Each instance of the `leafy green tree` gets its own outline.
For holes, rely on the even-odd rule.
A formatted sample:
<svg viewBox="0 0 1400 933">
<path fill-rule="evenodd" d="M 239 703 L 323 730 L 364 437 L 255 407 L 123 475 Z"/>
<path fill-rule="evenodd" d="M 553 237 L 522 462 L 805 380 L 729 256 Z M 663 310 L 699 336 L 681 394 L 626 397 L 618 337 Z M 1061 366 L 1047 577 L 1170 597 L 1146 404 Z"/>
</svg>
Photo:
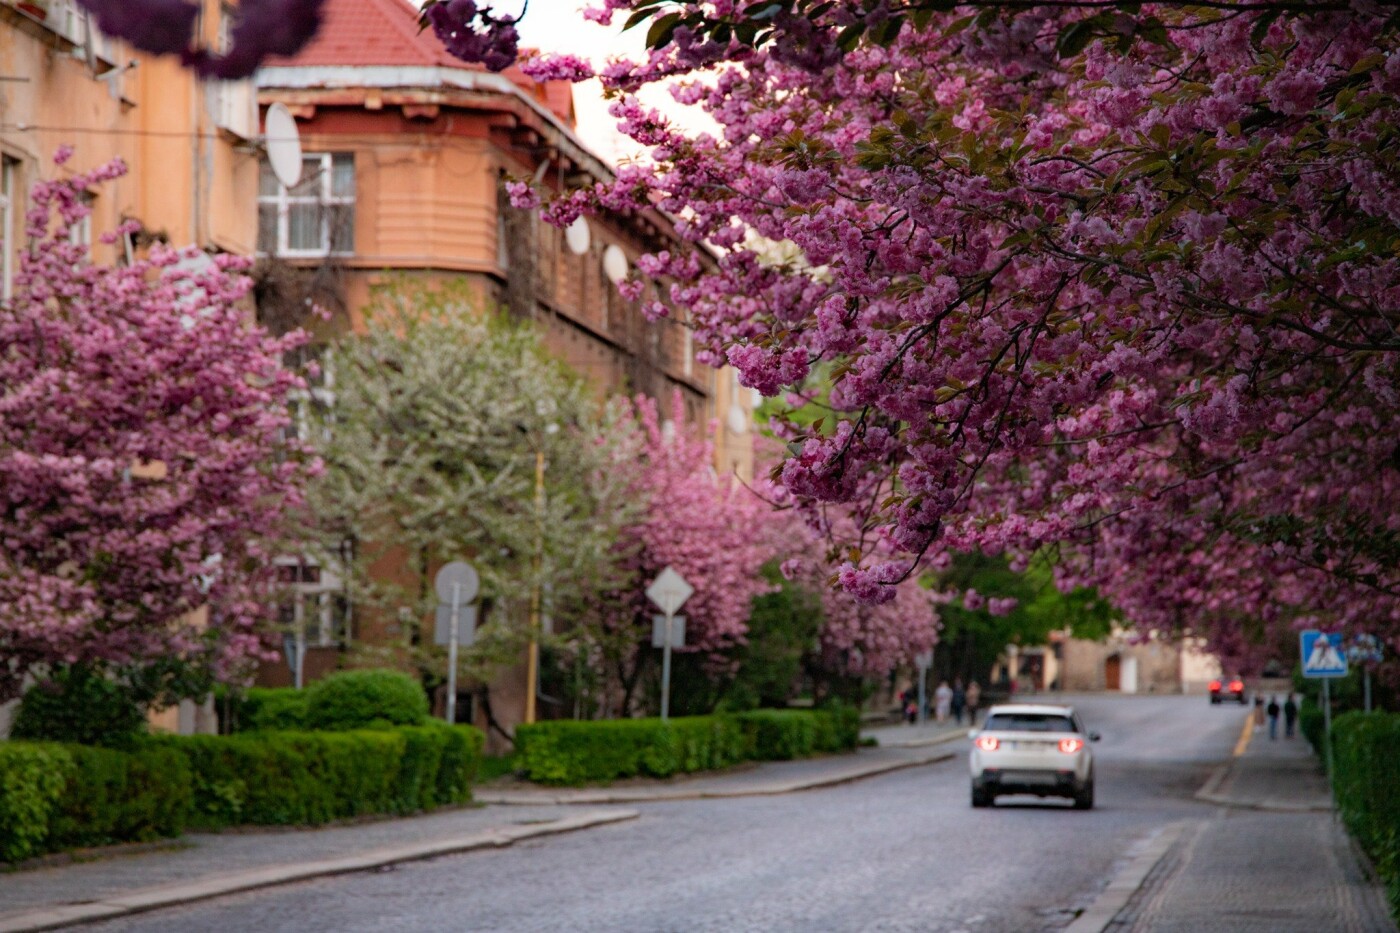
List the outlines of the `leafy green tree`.
<svg viewBox="0 0 1400 933">
<path fill-rule="evenodd" d="M 935 589 L 948 593 L 961 594 L 939 609 L 943 627 L 935 655 L 934 678 L 975 678 L 984 682 L 998 655 L 1011 643 L 1027 646 L 1045 645 L 1052 631 L 1069 629 L 1075 637 L 1094 639 L 1106 637 L 1116 616 L 1111 606 L 1092 590 L 1079 588 L 1065 594 L 1056 589 L 1049 558 L 1039 554 L 1023 572 L 1014 571 L 1004 557 L 965 553 L 956 555 L 950 566 L 936 577 Z"/>
<path fill-rule="evenodd" d="M 334 378 L 334 404 L 321 411 L 313 429 L 326 469 L 312 489 L 313 538 L 332 564 L 351 554 L 345 568 L 361 619 L 367 614 L 398 636 L 388 647 L 358 649 L 361 662 L 376 666 L 416 664 L 430 689 L 442 678 L 442 649 L 433 645 L 432 627 L 437 599 L 432 583 L 438 567 L 452 559 L 470 559 L 480 572 L 485 612 L 475 646 L 460 655 L 463 675 L 488 680 L 494 665 L 515 661 L 527 637 L 532 593 L 542 594 L 543 612 L 562 617 L 583 609 L 588 596 L 614 578 L 619 555 L 612 543 L 632 512 L 607 466 L 617 454 L 606 449 L 607 416 L 582 381 L 546 354 L 531 327 L 479 309 L 464 284 L 430 287 L 398 282 L 378 292 L 366 314 L 366 331 L 339 341 L 326 358 Z"/>
</svg>

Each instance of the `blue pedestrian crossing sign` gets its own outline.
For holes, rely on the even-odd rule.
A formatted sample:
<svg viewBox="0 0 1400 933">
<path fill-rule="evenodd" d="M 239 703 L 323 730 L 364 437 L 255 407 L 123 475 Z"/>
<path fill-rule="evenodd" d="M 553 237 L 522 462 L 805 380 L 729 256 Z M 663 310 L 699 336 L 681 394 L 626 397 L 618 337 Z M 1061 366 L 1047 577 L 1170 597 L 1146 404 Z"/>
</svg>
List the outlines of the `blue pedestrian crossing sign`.
<svg viewBox="0 0 1400 933">
<path fill-rule="evenodd" d="M 1333 678 L 1342 677 L 1347 674 L 1347 664 L 1342 635 L 1338 633 L 1329 634 L 1311 630 L 1300 633 L 1301 653 L 1304 677 L 1319 678 Z"/>
</svg>

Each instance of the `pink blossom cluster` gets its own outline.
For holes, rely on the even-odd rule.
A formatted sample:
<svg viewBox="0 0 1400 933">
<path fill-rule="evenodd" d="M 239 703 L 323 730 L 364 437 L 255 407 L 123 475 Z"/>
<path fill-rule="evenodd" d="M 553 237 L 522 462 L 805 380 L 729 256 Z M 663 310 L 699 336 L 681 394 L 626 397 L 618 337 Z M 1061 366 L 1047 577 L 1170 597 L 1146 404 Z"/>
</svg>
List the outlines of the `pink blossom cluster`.
<svg viewBox="0 0 1400 933">
<path fill-rule="evenodd" d="M 715 474 L 710 443 L 690 435 L 696 426 L 685 424 L 682 401 L 677 394 L 672 402 L 672 421 L 664 428 L 656 401 L 640 395 L 630 404 L 631 430 L 638 433 L 637 444 L 618 444 L 618 450 L 640 450 L 640 458 L 617 465 L 630 479 L 631 498 L 647 505 L 640 521 L 624 530 L 618 547 L 625 556 L 629 577 L 619 609 L 609 623 L 615 628 L 638 627 L 639 642 L 649 638 L 651 617 L 656 611 L 643 594 L 646 587 L 665 566 L 671 566 L 696 589 L 682 610 L 687 620 L 686 651 L 718 653 L 744 642 L 752 599 L 770 588 L 761 575 L 761 567 L 774 553 L 762 530 L 769 506 L 751 491 Z"/>
<path fill-rule="evenodd" d="M 431 28 L 450 54 L 465 61 L 482 63 L 490 71 L 501 71 L 513 64 L 518 54 L 518 34 L 514 17 L 494 15 L 490 5 L 480 6 L 473 0 L 431 0 L 423 8 L 421 18 L 423 23 Z"/>
<path fill-rule="evenodd" d="M 301 384 L 280 362 L 302 335 L 274 338 L 250 324 L 241 302 L 250 285 L 237 260 L 221 256 L 209 270 L 193 274 L 175 267 L 180 256 L 164 248 L 125 266 L 96 265 L 70 233 L 89 213 L 84 193 L 126 172 L 119 161 L 94 171 L 35 186 L 25 228 L 32 244 L 22 255 L 12 298 L 0 305 L 0 599 L 0 701 L 17 695 L 27 672 L 38 665 L 83 663 L 129 665 L 171 657 L 220 670 L 266 651 L 263 631 L 273 570 L 269 548 L 287 513 L 301 503 L 301 484 L 317 465 L 299 446 L 284 442 L 288 393 Z M 190 612 L 208 607 L 208 626 L 197 625 Z"/>
</svg>

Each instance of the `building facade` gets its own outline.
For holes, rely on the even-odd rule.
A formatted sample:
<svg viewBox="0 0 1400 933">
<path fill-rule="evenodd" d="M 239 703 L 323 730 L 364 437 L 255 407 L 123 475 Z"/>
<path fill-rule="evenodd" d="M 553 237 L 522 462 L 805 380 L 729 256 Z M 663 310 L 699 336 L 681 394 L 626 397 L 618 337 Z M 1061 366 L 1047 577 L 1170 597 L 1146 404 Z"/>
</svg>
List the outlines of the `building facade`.
<svg viewBox="0 0 1400 933">
<path fill-rule="evenodd" d="M 276 316 L 278 307 L 293 313 L 312 302 L 334 312 L 324 339 L 365 328 L 364 310 L 376 285 L 397 279 L 465 280 L 484 309 L 498 308 L 535 323 L 547 349 L 585 379 L 599 397 L 644 394 L 664 403 L 679 393 L 690 425 L 713 426 L 716 474 L 752 478 L 752 392 L 739 388 L 732 373 L 699 365 L 682 316 L 649 323 L 616 286 L 640 254 L 677 245 L 670 220 L 658 212 L 587 217 L 565 232 L 540 220 L 536 211 L 511 207 L 506 182 L 522 179 L 556 191 L 611 179 L 611 169 L 586 148 L 575 131 L 571 84 L 535 82 L 514 68 L 497 75 L 452 58 L 432 34 L 418 29 L 416 8 L 404 0 L 326 0 L 322 30 L 296 57 L 269 62 L 257 75 L 259 104 L 284 106 L 295 117 L 302 158 L 302 180 L 290 189 L 265 165 L 260 179 L 258 251 L 267 286 L 259 297 L 263 312 Z M 319 670 L 343 640 L 332 605 L 335 588 L 321 567 L 296 582 L 302 597 L 288 617 L 316 622 L 306 661 Z M 527 680 L 523 666 L 492 681 L 489 698 L 495 722 L 509 728 L 523 715 Z M 360 618 L 353 625 L 355 640 L 372 643 L 379 636 L 375 620 Z M 286 668 L 264 670 L 264 683 L 287 682 Z M 651 282 L 643 299 L 663 296 L 664 283 Z M 470 717 L 471 695 L 462 695 L 456 707 Z"/>
</svg>

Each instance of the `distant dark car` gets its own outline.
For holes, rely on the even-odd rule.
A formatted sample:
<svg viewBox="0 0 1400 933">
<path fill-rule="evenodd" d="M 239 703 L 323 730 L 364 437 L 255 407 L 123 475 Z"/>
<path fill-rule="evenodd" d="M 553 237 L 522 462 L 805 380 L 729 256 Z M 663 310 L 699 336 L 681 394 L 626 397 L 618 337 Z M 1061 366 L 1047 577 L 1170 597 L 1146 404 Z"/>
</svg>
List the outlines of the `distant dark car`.
<svg viewBox="0 0 1400 933">
<path fill-rule="evenodd" d="M 1211 704 L 1219 704 L 1226 698 L 1236 701 L 1241 704 L 1246 703 L 1244 683 L 1237 678 L 1226 683 L 1219 680 L 1212 680 L 1209 685 L 1210 697 Z"/>
</svg>

